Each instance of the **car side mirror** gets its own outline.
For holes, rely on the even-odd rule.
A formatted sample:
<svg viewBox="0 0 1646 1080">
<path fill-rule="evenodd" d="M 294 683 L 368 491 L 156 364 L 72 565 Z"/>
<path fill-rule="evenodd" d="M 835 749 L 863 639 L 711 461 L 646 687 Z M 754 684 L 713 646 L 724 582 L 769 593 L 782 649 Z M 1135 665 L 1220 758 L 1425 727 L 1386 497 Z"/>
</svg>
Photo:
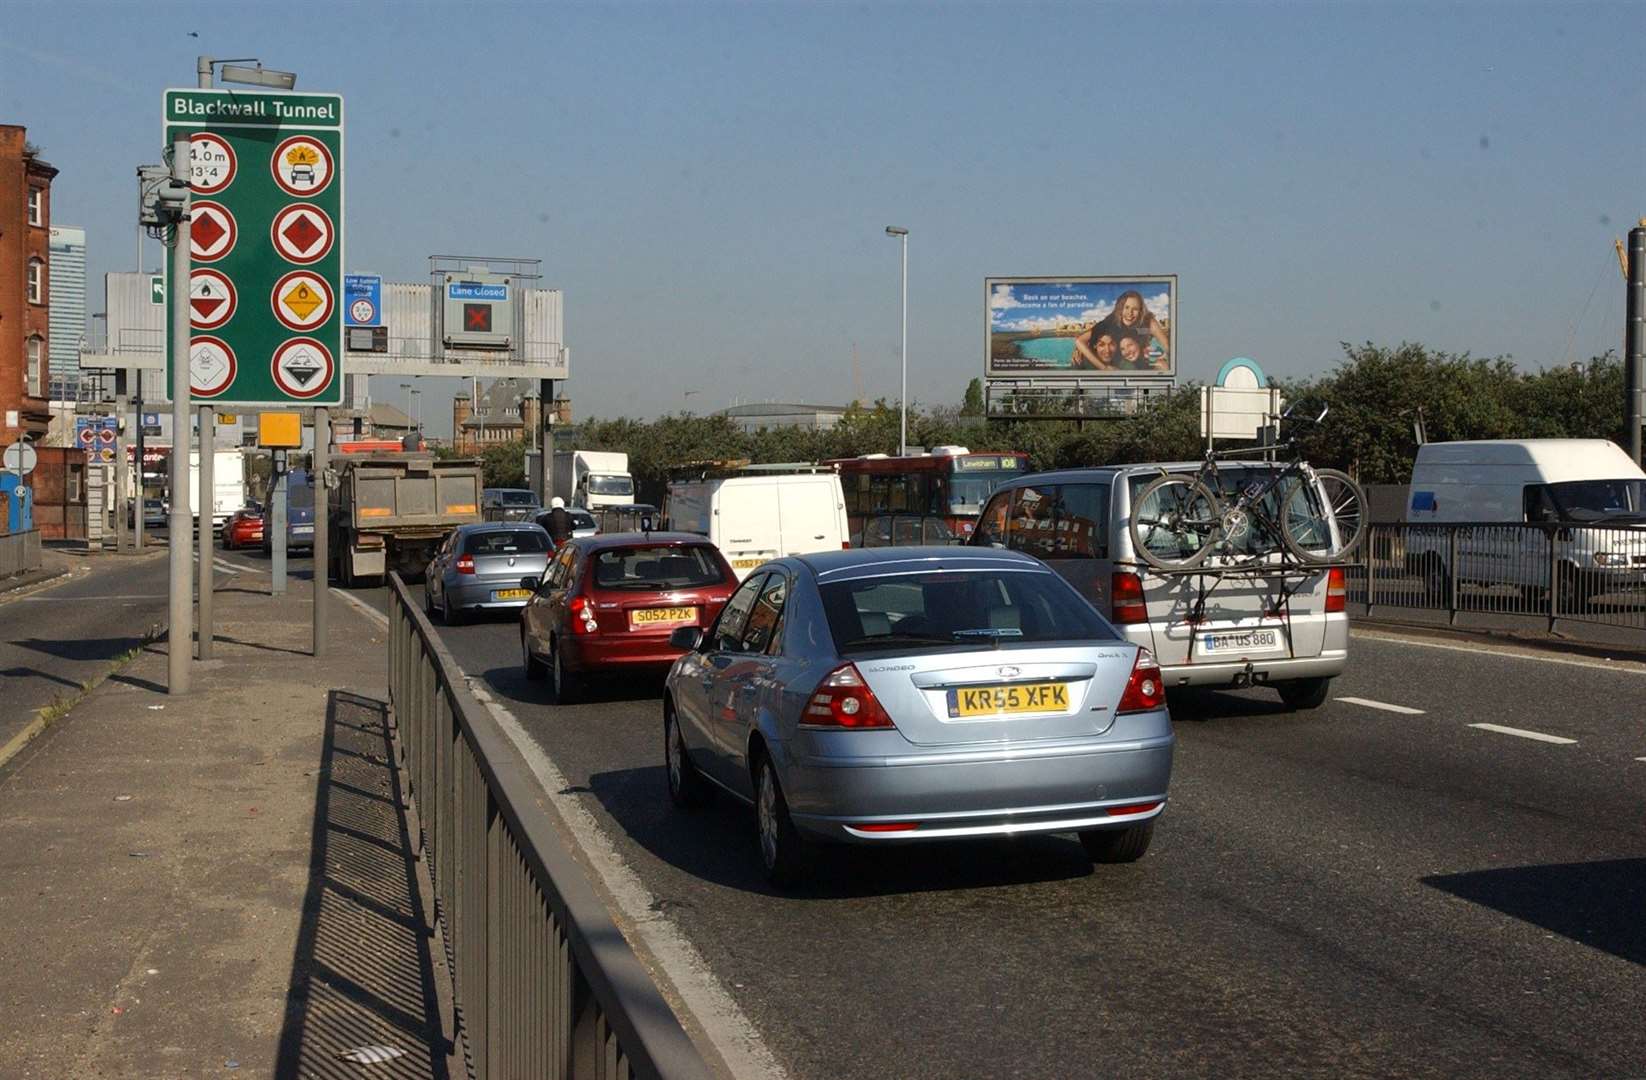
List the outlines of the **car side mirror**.
<svg viewBox="0 0 1646 1080">
<path fill-rule="evenodd" d="M 696 651 L 702 643 L 704 637 L 703 630 L 698 627 L 679 627 L 672 631 L 669 638 L 670 646 L 686 652 Z"/>
</svg>

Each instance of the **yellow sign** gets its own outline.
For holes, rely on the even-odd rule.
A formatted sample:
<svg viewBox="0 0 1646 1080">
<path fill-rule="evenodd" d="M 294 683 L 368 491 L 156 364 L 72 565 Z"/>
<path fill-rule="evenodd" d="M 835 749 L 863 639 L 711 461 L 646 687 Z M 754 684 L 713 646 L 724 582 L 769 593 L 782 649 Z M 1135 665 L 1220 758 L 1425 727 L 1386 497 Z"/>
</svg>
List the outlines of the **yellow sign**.
<svg viewBox="0 0 1646 1080">
<path fill-rule="evenodd" d="M 313 147 L 303 144 L 299 144 L 291 149 L 285 156 L 287 163 L 291 165 L 311 165 L 318 164 L 320 160 L 319 154 Z"/>
<path fill-rule="evenodd" d="M 962 717 L 997 714 L 1065 711 L 1069 703 L 1068 686 L 1061 683 L 1040 683 L 1027 685 L 970 687 L 960 688 L 955 691 L 955 713 Z"/>
<path fill-rule="evenodd" d="M 230 413 L 220 413 L 215 415 L 217 424 L 232 424 L 236 422 L 237 418 L 236 414 Z"/>
<path fill-rule="evenodd" d="M 278 448 L 302 448 L 302 415 L 294 412 L 264 412 L 258 414 L 259 430 L 259 445 L 263 447 Z"/>
<path fill-rule="evenodd" d="M 305 282 L 301 281 L 283 295 L 281 302 L 301 320 L 306 320 L 311 313 L 324 302 L 322 297 Z"/>
</svg>

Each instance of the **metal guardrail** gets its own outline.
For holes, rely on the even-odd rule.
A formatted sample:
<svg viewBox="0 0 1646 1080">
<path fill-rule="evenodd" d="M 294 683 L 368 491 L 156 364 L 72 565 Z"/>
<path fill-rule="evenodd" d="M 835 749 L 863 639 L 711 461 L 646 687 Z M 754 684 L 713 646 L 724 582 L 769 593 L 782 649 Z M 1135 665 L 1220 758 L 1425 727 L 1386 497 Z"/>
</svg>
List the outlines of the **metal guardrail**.
<svg viewBox="0 0 1646 1080">
<path fill-rule="evenodd" d="M 390 573 L 389 679 L 401 760 L 422 823 L 421 841 L 455 977 L 454 997 L 473 1075 L 479 1079 L 532 1077 L 657 1078 L 661 1080 L 708 1080 L 708 1068 L 561 840 L 544 804 L 544 794 L 516 747 L 467 687 L 462 671 L 413 600 L 398 573 Z"/>
<path fill-rule="evenodd" d="M 1385 607 L 1446 612 L 1450 624 L 1463 612 L 1545 619 L 1552 630 L 1556 619 L 1646 630 L 1646 526 L 1484 523 L 1480 524 L 1372 524 L 1360 552 L 1362 563 L 1348 572 L 1347 601 L 1364 605 L 1368 614 Z"/>
<path fill-rule="evenodd" d="M 38 569 L 42 566 L 41 532 L 37 529 L 0 535 L 0 579 Z"/>
</svg>

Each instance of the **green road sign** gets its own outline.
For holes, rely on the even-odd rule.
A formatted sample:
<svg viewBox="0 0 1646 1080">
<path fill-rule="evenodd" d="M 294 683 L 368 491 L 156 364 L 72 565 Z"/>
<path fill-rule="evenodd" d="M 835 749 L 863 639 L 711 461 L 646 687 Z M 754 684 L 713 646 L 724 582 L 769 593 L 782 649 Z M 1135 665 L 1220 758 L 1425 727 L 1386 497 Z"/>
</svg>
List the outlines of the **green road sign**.
<svg viewBox="0 0 1646 1080">
<path fill-rule="evenodd" d="M 159 305 L 163 305 L 165 301 L 164 277 L 160 276 L 154 276 L 150 278 L 151 292 L 151 304 Z"/>
<path fill-rule="evenodd" d="M 192 331 L 188 351 L 192 399 L 201 404 L 280 407 L 340 404 L 343 390 L 343 101 L 340 95 L 216 89 L 170 89 L 163 99 L 166 150 L 180 133 L 190 138 L 191 218 L 187 237 L 192 254 L 187 291 Z M 169 262 L 162 297 L 174 295 Z M 167 390 L 176 347 L 168 347 Z"/>
</svg>

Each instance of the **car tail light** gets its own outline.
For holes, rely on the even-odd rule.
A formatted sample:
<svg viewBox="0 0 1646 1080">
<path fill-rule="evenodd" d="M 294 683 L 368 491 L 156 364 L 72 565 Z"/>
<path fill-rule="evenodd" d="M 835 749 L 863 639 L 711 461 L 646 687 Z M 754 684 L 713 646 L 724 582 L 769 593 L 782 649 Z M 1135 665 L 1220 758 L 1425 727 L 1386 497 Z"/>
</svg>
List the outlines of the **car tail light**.
<svg viewBox="0 0 1646 1080">
<path fill-rule="evenodd" d="M 473 557 L 469 555 L 463 555 L 458 558 L 455 564 L 455 568 L 459 574 L 463 574 L 472 575 L 476 573 L 475 564 Z"/>
<path fill-rule="evenodd" d="M 1114 571 L 1111 580 L 1111 599 L 1112 621 L 1118 624 L 1144 623 L 1149 620 L 1145 602 L 1142 578 L 1134 572 Z"/>
<path fill-rule="evenodd" d="M 843 540 L 841 546 L 843 550 L 848 550 L 851 548 L 851 544 L 849 540 Z"/>
<path fill-rule="evenodd" d="M 1345 611 L 1346 593 L 1346 580 L 1344 568 L 1334 567 L 1328 571 L 1326 597 L 1324 609 L 1326 613 L 1341 613 Z"/>
<path fill-rule="evenodd" d="M 1165 694 L 1161 671 L 1150 650 L 1139 648 L 1129 680 L 1116 712 L 1120 714 L 1156 711 L 1164 706 Z"/>
<path fill-rule="evenodd" d="M 804 710 L 801 727 L 835 727 L 855 729 L 893 728 L 894 724 L 853 663 L 846 663 L 829 674 L 819 685 Z"/>
<path fill-rule="evenodd" d="M 851 828 L 865 832 L 880 832 L 884 833 L 913 831 L 919 828 L 919 822 L 877 822 L 873 823 L 861 823 L 850 825 Z"/>
<path fill-rule="evenodd" d="M 592 605 L 586 596 L 574 596 L 568 603 L 568 611 L 571 617 L 571 629 L 574 634 L 591 634 L 597 632 L 599 628 Z"/>
</svg>

